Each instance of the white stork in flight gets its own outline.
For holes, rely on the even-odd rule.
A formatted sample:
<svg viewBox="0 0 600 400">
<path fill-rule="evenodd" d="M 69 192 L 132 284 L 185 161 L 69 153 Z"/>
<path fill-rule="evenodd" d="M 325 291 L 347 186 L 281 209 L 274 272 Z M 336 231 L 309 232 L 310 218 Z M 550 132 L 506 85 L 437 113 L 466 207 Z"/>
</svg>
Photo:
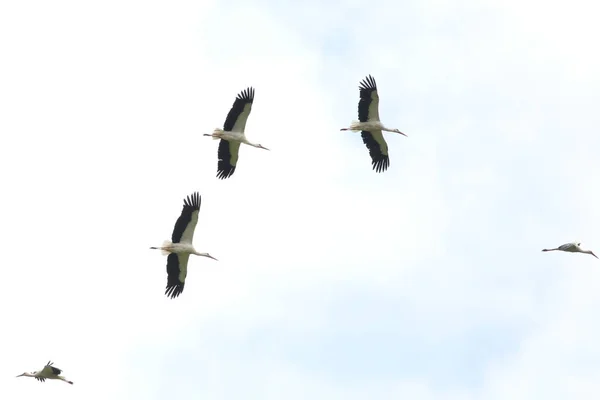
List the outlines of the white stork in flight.
<svg viewBox="0 0 600 400">
<path fill-rule="evenodd" d="M 577 252 L 581 253 L 590 254 L 597 258 L 599 258 L 590 250 L 584 250 L 580 247 L 581 243 L 577 242 L 570 242 L 572 243 L 567 243 L 560 246 L 556 248 L 548 249 L 543 249 L 542 252 L 554 251 L 558 251 L 573 252 L 571 253 Z"/>
<path fill-rule="evenodd" d="M 208 253 L 200 253 L 196 251 L 192 243 L 201 203 L 201 198 L 198 192 L 195 192 L 184 200 L 184 205 L 181 214 L 176 222 L 172 235 L 171 241 L 165 241 L 162 247 L 150 247 L 150 249 L 160 249 L 164 255 L 168 254 L 167 263 L 167 274 L 168 276 L 165 294 L 173 299 L 178 296 L 183 292 L 187 273 L 187 265 L 190 254 L 206 257 L 217 260 Z"/>
<path fill-rule="evenodd" d="M 378 109 L 379 103 L 379 97 L 375 80 L 370 74 L 359 84 L 360 94 L 360 98 L 358 106 L 358 111 L 359 121 L 353 121 L 349 128 L 342 128 L 341 131 L 362 131 L 361 134 L 364 144 L 367 146 L 372 162 L 373 169 L 377 172 L 385 172 L 390 164 L 387 144 L 383 136 L 382 131 L 394 132 L 406 136 L 408 136 L 397 129 L 391 129 L 386 127 L 380 122 Z"/>
<path fill-rule="evenodd" d="M 212 134 L 204 134 L 204 136 L 210 136 L 215 140 L 220 139 L 218 150 L 218 165 L 217 178 L 222 179 L 229 178 L 235 171 L 237 163 L 240 144 L 243 143 L 258 148 L 270 150 L 260 144 L 256 144 L 248 141 L 244 133 L 246 123 L 251 110 L 254 98 L 254 88 L 250 87 L 240 93 L 236 98 L 228 114 L 224 124 L 223 129 L 218 128 L 214 130 Z"/>
<path fill-rule="evenodd" d="M 62 370 L 59 369 L 53 366 L 53 364 L 50 360 L 43 369 L 39 371 L 35 371 L 31 373 L 25 372 L 17 376 L 18 377 L 26 376 L 27 377 L 33 377 L 37 380 L 43 382 L 47 379 L 56 379 L 61 380 L 72 385 L 74 383 L 71 381 L 66 379 L 65 377 L 61 376 Z"/>
</svg>

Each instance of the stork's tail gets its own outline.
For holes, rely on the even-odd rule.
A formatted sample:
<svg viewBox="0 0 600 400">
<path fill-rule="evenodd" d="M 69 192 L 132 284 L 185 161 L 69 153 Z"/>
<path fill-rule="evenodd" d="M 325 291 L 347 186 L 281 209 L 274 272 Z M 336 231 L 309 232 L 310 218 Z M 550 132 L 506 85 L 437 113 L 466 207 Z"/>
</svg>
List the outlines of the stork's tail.
<svg viewBox="0 0 600 400">
<path fill-rule="evenodd" d="M 349 127 L 343 128 L 339 130 L 343 131 L 359 131 L 363 129 L 362 125 L 361 127 L 361 122 L 359 121 L 353 120 L 355 121 L 352 121 Z"/>
<path fill-rule="evenodd" d="M 166 248 L 170 247 L 172 244 L 172 242 L 168 240 L 166 240 L 162 243 L 164 244 L 160 247 L 150 247 L 150 249 L 157 249 L 161 250 L 161 254 L 163 255 L 167 255 L 170 253 L 169 251 L 164 248 Z"/>
<path fill-rule="evenodd" d="M 213 138 L 213 140 L 218 140 L 221 138 L 221 134 L 224 132 L 223 130 L 219 128 L 215 128 L 215 129 L 212 134 L 203 134 L 203 136 L 208 136 Z"/>
</svg>

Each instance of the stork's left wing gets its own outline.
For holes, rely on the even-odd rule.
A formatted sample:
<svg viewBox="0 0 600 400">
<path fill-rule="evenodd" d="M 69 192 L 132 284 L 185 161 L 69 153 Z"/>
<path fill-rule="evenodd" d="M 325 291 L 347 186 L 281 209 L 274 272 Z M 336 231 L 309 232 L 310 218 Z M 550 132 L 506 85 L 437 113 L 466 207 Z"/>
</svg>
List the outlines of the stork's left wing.
<svg viewBox="0 0 600 400">
<path fill-rule="evenodd" d="M 228 141 L 221 138 L 218 149 L 218 160 L 217 177 L 220 179 L 224 179 L 228 178 L 233 175 L 235 171 L 238 158 L 239 150 L 240 146 L 240 142 L 236 141 Z"/>
<path fill-rule="evenodd" d="M 179 296 L 183 292 L 185 284 L 185 279 L 187 275 L 187 266 L 189 258 L 189 254 L 184 254 L 170 253 L 167 258 L 167 269 L 168 279 L 165 294 L 169 297 L 173 299 Z"/>
<path fill-rule="evenodd" d="M 390 162 L 388 152 L 388 147 L 381 131 L 375 131 L 362 131 L 361 134 L 363 141 L 369 151 L 370 156 L 372 160 L 372 168 L 377 172 L 383 172 L 388 169 Z"/>
</svg>

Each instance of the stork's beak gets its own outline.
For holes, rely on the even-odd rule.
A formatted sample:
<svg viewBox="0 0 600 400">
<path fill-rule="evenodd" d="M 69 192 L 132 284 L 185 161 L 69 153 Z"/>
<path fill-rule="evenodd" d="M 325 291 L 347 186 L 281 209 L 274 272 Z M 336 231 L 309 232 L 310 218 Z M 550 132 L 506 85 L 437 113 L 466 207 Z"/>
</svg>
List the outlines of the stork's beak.
<svg viewBox="0 0 600 400">
<path fill-rule="evenodd" d="M 271 150 L 261 145 L 261 148 L 269 151 Z"/>
<path fill-rule="evenodd" d="M 591 253 L 594 257 L 598 258 L 592 251 Z"/>
<path fill-rule="evenodd" d="M 407 136 L 407 135 L 401 132 L 397 132 L 400 134 L 405 136 L 406 138 Z"/>
<path fill-rule="evenodd" d="M 15 377 L 21 377 L 25 375 L 25 373 L 23 373 L 21 374 Z"/>
<path fill-rule="evenodd" d="M 208 255 L 206 256 L 216 261 L 217 261 L 219 260 L 214 257 L 210 255 Z"/>
</svg>

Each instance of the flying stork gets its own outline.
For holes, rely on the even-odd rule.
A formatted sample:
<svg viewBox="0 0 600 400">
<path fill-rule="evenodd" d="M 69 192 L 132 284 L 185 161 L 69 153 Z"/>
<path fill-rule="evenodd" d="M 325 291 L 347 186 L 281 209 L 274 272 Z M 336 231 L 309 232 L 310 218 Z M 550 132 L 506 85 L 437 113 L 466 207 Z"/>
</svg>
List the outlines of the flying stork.
<svg viewBox="0 0 600 400">
<path fill-rule="evenodd" d="M 171 241 L 165 241 L 161 247 L 150 247 L 150 249 L 159 249 L 164 255 L 168 254 L 167 261 L 167 274 L 168 276 L 165 294 L 172 299 L 179 296 L 183 292 L 187 273 L 187 265 L 190 254 L 206 257 L 217 260 L 208 253 L 200 253 L 196 251 L 192 243 L 201 203 L 201 198 L 198 192 L 194 192 L 191 196 L 187 196 L 184 200 L 184 205 L 181 214 L 176 222 L 172 235 Z"/>
<path fill-rule="evenodd" d="M 61 380 L 72 385 L 73 382 L 60 375 L 63 371 L 53 366 L 53 364 L 50 360 L 41 371 L 35 371 L 31 373 L 25 372 L 17 376 L 18 377 L 26 376 L 27 377 L 33 377 L 37 380 L 43 382 L 47 379 L 56 379 Z"/>
<path fill-rule="evenodd" d="M 597 258 L 599 258 L 590 250 L 584 250 L 580 247 L 581 243 L 577 242 L 572 242 L 570 243 L 564 244 L 556 248 L 548 249 L 543 249 L 542 252 L 555 251 L 575 252 L 590 254 Z"/>
<path fill-rule="evenodd" d="M 379 173 L 386 171 L 390 163 L 388 153 L 388 147 L 381 131 L 395 132 L 405 136 L 408 136 L 397 129 L 391 129 L 386 127 L 380 122 L 378 109 L 379 99 L 375 80 L 370 74 L 359 84 L 360 94 L 360 98 L 358 106 L 358 111 L 359 121 L 353 121 L 349 128 L 342 128 L 341 131 L 361 131 L 363 142 L 367 147 L 372 161 L 373 170 Z"/>
<path fill-rule="evenodd" d="M 204 136 L 210 136 L 215 140 L 220 139 L 218 150 L 218 165 L 217 178 L 222 179 L 230 178 L 235 171 L 237 163 L 240 144 L 243 143 L 258 148 L 270 150 L 260 144 L 256 144 L 248 141 L 244 133 L 246 123 L 252 107 L 255 91 L 253 87 L 249 87 L 238 94 L 228 114 L 224 124 L 223 129 L 218 128 L 214 130 L 212 134 L 204 134 Z"/>
</svg>

